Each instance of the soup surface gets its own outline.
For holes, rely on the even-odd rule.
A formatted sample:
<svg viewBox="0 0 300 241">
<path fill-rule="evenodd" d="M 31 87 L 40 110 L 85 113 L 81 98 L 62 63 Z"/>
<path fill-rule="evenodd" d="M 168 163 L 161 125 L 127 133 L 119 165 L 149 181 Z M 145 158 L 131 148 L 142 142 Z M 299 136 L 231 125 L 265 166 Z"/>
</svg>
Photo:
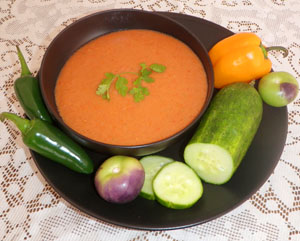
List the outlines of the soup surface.
<svg viewBox="0 0 300 241">
<path fill-rule="evenodd" d="M 180 131 L 193 121 L 200 111 L 205 101 L 207 92 L 207 84 L 206 75 L 202 63 L 191 49 L 180 41 L 170 36 L 150 30 L 125 30 L 102 36 L 88 43 L 75 52 L 66 63 L 61 72 L 57 82 L 55 91 L 56 101 L 60 115 L 66 124 L 79 133 L 94 140 L 109 144 L 124 145 L 137 145 L 150 143 L 164 139 Z M 138 76 L 127 72 L 139 72 L 141 68 L 140 63 L 150 64 L 157 63 L 166 66 L 166 70 L 162 73 L 153 72 L 151 76 L 155 82 L 142 84 L 149 89 L 149 95 L 139 102 L 135 102 L 132 95 L 121 96 L 117 91 L 113 82 L 109 90 L 110 100 L 104 99 L 96 93 L 98 86 L 105 77 L 105 73 L 111 72 L 115 74 L 126 73 L 122 75 L 128 79 L 128 88 Z"/>
</svg>

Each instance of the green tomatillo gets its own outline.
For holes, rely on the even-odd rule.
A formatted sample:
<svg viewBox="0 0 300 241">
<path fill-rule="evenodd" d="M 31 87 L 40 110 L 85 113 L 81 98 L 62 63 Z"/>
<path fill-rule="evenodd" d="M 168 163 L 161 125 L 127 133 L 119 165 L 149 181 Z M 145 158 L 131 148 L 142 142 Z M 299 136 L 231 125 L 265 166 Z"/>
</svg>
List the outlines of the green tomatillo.
<svg viewBox="0 0 300 241">
<path fill-rule="evenodd" d="M 285 106 L 294 101 L 298 94 L 299 90 L 299 85 L 295 77 L 289 73 L 281 71 L 282 72 L 272 72 L 266 75 L 259 80 L 258 90 L 264 102 L 272 106 L 277 107 L 281 107 Z"/>
</svg>

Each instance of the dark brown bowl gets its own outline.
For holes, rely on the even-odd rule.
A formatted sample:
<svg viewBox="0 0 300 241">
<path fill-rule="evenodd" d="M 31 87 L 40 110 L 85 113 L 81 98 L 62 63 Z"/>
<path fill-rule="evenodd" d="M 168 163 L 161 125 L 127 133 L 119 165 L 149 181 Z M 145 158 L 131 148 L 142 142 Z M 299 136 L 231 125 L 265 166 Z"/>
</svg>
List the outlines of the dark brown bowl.
<svg viewBox="0 0 300 241">
<path fill-rule="evenodd" d="M 211 63 L 206 49 L 198 38 L 179 23 L 163 15 L 158 13 L 129 9 L 110 10 L 96 13 L 80 19 L 67 27 L 60 33 L 56 36 L 47 49 L 42 61 L 39 76 L 40 86 L 43 98 L 48 109 L 51 115 L 58 125 L 69 135 L 80 144 L 94 151 L 113 154 L 140 156 L 154 153 L 164 149 L 178 140 L 196 125 L 207 107 L 211 99 L 213 91 L 213 72 Z M 108 33 L 127 29 L 147 29 L 161 32 L 172 36 L 180 40 L 189 46 L 199 58 L 203 64 L 207 76 L 208 86 L 208 90 L 205 104 L 197 117 L 187 127 L 168 138 L 148 144 L 132 146 L 123 146 L 107 144 L 92 140 L 76 132 L 66 125 L 59 114 L 55 101 L 55 97 L 54 92 L 57 79 L 60 72 L 65 63 L 73 53 L 86 43 L 100 36 Z"/>
</svg>

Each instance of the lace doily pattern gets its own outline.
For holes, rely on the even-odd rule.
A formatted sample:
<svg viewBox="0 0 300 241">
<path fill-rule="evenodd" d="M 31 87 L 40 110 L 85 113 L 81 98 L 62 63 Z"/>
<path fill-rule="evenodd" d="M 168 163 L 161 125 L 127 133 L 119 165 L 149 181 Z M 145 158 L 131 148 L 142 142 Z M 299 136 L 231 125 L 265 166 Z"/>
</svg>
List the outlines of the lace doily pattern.
<svg viewBox="0 0 300 241">
<path fill-rule="evenodd" d="M 284 151 L 275 170 L 266 183 L 246 202 L 231 212 L 213 221 L 197 226 L 180 230 L 160 231 L 137 231 L 111 225 L 95 219 L 74 208 L 58 195 L 44 179 L 36 167 L 28 149 L 22 142 L 21 133 L 8 122 L 0 122 L 0 239 L 5 241 L 20 240 L 123 240 L 133 241 L 142 240 L 178 241 L 187 240 L 257 240 L 273 241 L 278 240 L 300 240 L 300 98 L 288 106 L 288 134 Z M 181 13 L 198 17 L 214 22 L 234 32 L 249 31 L 254 32 L 262 38 L 265 45 L 283 45 L 290 51 L 288 57 L 283 59 L 280 52 L 272 52 L 270 56 L 275 70 L 283 70 L 291 73 L 300 81 L 300 28 L 299 24 L 300 2 L 296 0 L 271 0 L 267 1 L 255 0 L 224 0 L 220 1 L 200 0 L 70 0 L 63 1 L 54 0 L 8 0 L 0 2 L 0 111 L 10 111 L 23 116 L 24 113 L 17 100 L 13 88 L 14 81 L 20 74 L 20 68 L 14 45 L 20 45 L 31 70 L 36 74 L 39 68 L 44 53 L 51 40 L 63 29 L 78 18 L 98 11 L 115 8 L 131 8 L 152 11 L 165 11 Z"/>
</svg>

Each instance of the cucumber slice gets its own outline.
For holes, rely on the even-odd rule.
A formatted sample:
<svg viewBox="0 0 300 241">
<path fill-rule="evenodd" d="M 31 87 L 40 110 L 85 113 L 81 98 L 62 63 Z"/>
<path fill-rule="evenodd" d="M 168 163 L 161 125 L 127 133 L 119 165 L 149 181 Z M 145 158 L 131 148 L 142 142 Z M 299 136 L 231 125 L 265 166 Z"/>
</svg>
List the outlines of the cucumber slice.
<svg viewBox="0 0 300 241">
<path fill-rule="evenodd" d="M 194 143 L 187 146 L 184 152 L 184 158 L 186 162 L 200 177 L 203 181 L 214 184 L 222 184 L 226 182 L 230 179 L 234 172 L 234 164 L 233 160 L 231 156 L 227 150 L 215 144 L 199 143 Z"/>
<path fill-rule="evenodd" d="M 142 188 L 140 194 L 143 197 L 150 200 L 155 200 L 155 196 L 153 191 L 152 184 L 154 177 L 161 168 L 166 164 L 174 161 L 173 159 L 157 155 L 150 155 L 152 156 L 148 156 L 141 158 L 140 162 L 144 168 L 145 172 L 145 180 Z"/>
<path fill-rule="evenodd" d="M 171 163 L 167 164 L 158 172 L 153 181 L 153 190 L 157 201 L 164 206 L 169 208 L 178 209 L 183 209 L 188 208 L 195 204 L 201 197 L 203 192 L 203 188 L 202 183 L 200 179 L 196 173 L 186 164 L 181 162 L 176 161 Z"/>
</svg>

